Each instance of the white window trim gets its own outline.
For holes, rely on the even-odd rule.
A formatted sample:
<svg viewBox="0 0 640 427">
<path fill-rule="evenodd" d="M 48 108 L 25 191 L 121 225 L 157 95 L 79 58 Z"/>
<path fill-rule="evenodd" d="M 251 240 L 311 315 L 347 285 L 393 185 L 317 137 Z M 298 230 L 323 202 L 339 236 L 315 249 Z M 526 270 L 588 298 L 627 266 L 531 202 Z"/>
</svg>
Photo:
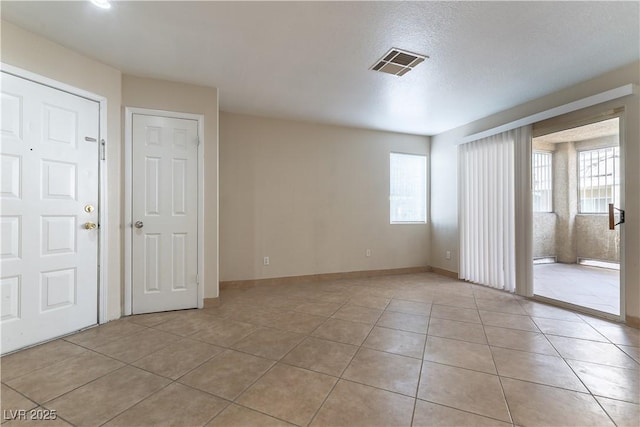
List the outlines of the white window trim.
<svg viewBox="0 0 640 427">
<path fill-rule="evenodd" d="M 546 211 L 532 211 L 535 213 L 552 213 L 556 211 L 554 210 L 553 195 L 554 177 L 553 170 L 554 162 L 553 151 L 539 150 L 532 150 L 532 158 L 538 153 L 542 154 L 546 154 L 550 156 L 550 164 L 549 166 L 551 169 L 550 173 L 551 177 L 551 184 L 550 193 L 551 197 L 550 204 L 550 210 Z M 532 189 L 533 191 L 533 186 Z"/>
<path fill-rule="evenodd" d="M 577 209 L 577 215 L 608 215 L 608 212 L 586 212 L 582 211 L 581 193 L 580 180 L 580 157 L 581 153 L 592 151 L 595 151 L 612 148 L 618 148 L 620 158 L 622 158 L 621 149 L 621 145 L 620 144 L 616 145 L 605 145 L 598 147 L 591 148 L 587 148 L 576 150 L 576 161 L 577 191 L 577 200 L 578 204 Z M 622 180 L 621 170 L 623 165 L 619 164 L 618 171 L 618 175 L 620 180 Z M 619 182 L 620 190 L 622 193 L 622 182 Z M 614 204 L 619 204 L 620 200 L 614 200 Z"/>
<path fill-rule="evenodd" d="M 198 124 L 198 132 L 199 140 L 197 156 L 198 174 L 197 178 L 198 188 L 197 252 L 198 295 L 197 308 L 204 308 L 204 289 L 205 285 L 204 266 L 204 144 L 205 139 L 204 130 L 204 115 L 131 107 L 125 107 L 125 164 L 124 168 L 125 180 L 124 227 L 125 231 L 124 252 L 124 308 L 123 315 L 132 315 L 132 232 L 133 228 L 132 211 L 132 194 L 133 188 L 132 171 L 133 143 L 132 139 L 133 119 L 133 114 L 140 114 L 182 119 L 196 120 Z"/>
<path fill-rule="evenodd" d="M 389 186 L 388 196 L 389 194 L 389 225 L 424 225 L 428 223 L 429 219 L 429 201 L 430 197 L 429 190 L 429 158 L 428 154 L 418 153 L 413 153 L 394 151 L 390 151 L 388 159 L 389 170 L 388 171 L 388 182 L 390 187 L 391 170 L 390 169 L 390 159 L 392 154 L 406 155 L 424 157 L 425 161 L 425 221 L 391 221 L 391 207 L 390 205 L 391 189 Z"/>
</svg>

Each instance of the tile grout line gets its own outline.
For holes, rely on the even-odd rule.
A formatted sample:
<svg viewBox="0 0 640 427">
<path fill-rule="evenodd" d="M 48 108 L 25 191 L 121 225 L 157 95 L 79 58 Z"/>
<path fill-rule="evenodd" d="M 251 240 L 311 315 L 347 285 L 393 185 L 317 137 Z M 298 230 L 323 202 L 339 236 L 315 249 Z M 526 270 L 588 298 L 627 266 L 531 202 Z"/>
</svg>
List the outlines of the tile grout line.
<svg viewBox="0 0 640 427">
<path fill-rule="evenodd" d="M 35 407 L 41 406 L 43 405 L 39 403 L 28 397 L 21 392 L 15 389 L 9 385 L 3 382 L 1 384 L 8 388 L 14 392 L 18 394 L 24 398 L 28 400 L 36 405 Z M 4 413 L 2 420 L 4 424 Z M 34 408 L 29 408 L 32 409 Z"/>
<path fill-rule="evenodd" d="M 419 398 L 419 392 L 422 379 L 422 374 L 425 362 L 425 358 L 426 348 L 429 336 L 429 329 L 431 325 L 431 311 L 433 308 L 433 304 L 431 304 L 427 323 L 427 327 L 425 333 L 425 342 L 423 346 L 422 355 L 422 359 L 420 365 L 420 370 L 419 370 L 413 407 L 413 412 L 412 410 L 410 425 L 413 426 L 414 422 L 417 405 Z"/>
<path fill-rule="evenodd" d="M 555 350 L 556 350 L 565 363 L 571 371 L 578 379 L 588 392 L 588 394 L 597 404 L 604 412 L 613 424 L 617 425 L 608 411 L 604 408 L 599 400 L 595 396 L 592 391 L 578 374 L 576 373 L 574 368 L 569 364 L 565 358 L 551 341 L 547 337 L 547 339 Z M 546 333 L 545 336 L 546 338 Z"/>
<path fill-rule="evenodd" d="M 129 367 L 141 370 L 155 376 L 169 380 L 170 382 L 163 387 L 153 392 L 131 406 L 118 413 L 104 423 L 106 423 L 132 408 L 138 405 L 147 399 L 169 386 L 175 383 L 186 386 L 188 386 L 177 381 L 181 378 L 209 361 L 223 352 L 218 353 L 213 355 L 203 362 L 177 379 L 175 380 L 171 378 L 133 365 L 137 361 L 163 350 L 175 343 L 173 343 L 168 343 L 164 346 L 152 352 L 130 362 L 123 361 L 90 348 L 84 347 L 78 344 L 74 344 L 94 353 L 111 359 L 124 364 L 124 365 L 106 373 L 105 374 L 74 388 L 39 405 L 47 404 L 70 393 L 94 382 L 126 367 Z M 197 389 L 202 392 L 209 394 L 217 398 L 221 398 L 222 397 L 214 395 L 203 390 Z M 180 336 L 184 339 L 187 337 Z M 217 346 L 223 348 L 225 347 Z"/>
<path fill-rule="evenodd" d="M 65 418 L 59 415 L 56 410 L 56 420 L 58 419 L 62 419 L 63 421 L 67 423 L 71 426 L 75 426 L 75 425 Z M 55 409 L 46 408 L 44 405 L 39 405 L 39 406 L 49 410 L 52 411 Z"/>
<path fill-rule="evenodd" d="M 484 415 L 464 409 L 448 405 L 449 404 L 440 403 L 426 399 L 420 398 L 415 399 L 421 401 L 430 403 L 438 406 L 442 406 L 451 409 L 469 414 L 475 416 L 483 417 L 489 419 L 497 421 L 501 423 L 507 424 L 511 424 L 513 426 L 518 426 L 514 423 L 510 423 L 506 421 L 496 418 L 492 416 Z"/>
<path fill-rule="evenodd" d="M 311 418 L 307 424 L 307 426 L 311 424 L 315 419 L 336 387 L 339 382 L 343 380 L 343 376 L 346 371 L 353 361 L 353 360 L 359 353 L 364 343 L 367 339 L 375 327 L 376 324 L 379 320 L 385 310 L 383 310 L 378 316 L 375 323 L 372 326 L 367 335 L 354 353 L 350 360 L 340 374 L 333 386 Z M 347 304 L 348 301 L 344 303 Z"/>
<path fill-rule="evenodd" d="M 505 403 L 510 421 L 512 425 L 515 425 L 515 421 L 509 404 L 501 377 L 499 373 L 493 352 L 488 344 L 489 344 L 489 340 L 485 330 L 485 325 L 483 321 L 481 316 L 482 327 L 489 350 L 499 383 L 503 399 Z"/>
<path fill-rule="evenodd" d="M 326 320 L 315 328 L 310 332 L 297 344 L 291 349 L 281 358 L 277 361 L 279 362 L 283 360 L 309 338 L 322 339 L 324 338 L 314 337 L 312 335 L 315 331 L 326 323 L 331 317 L 330 315 Z M 338 308 L 332 313 L 332 315 L 346 305 L 349 300 L 347 300 Z M 328 341 L 335 342 L 341 344 L 346 344 L 342 343 L 336 341 L 330 340 L 326 340 Z M 295 366 L 296 365 L 291 365 L 285 362 L 281 362 L 291 366 Z M 316 372 L 310 369 L 309 370 L 313 372 Z"/>
<path fill-rule="evenodd" d="M 43 403 L 39 405 L 43 406 L 48 405 L 55 400 L 56 400 L 68 395 L 73 392 L 85 386 L 95 382 L 109 375 L 125 368 L 129 366 L 128 364 L 124 364 L 124 365 L 106 373 L 92 380 L 82 384 L 60 395 L 50 399 Z M 51 410 L 55 410 L 57 408 L 47 408 Z M 70 422 L 68 423 L 75 426 L 76 424 Z M 116 360 L 118 359 L 113 359 Z"/>
<path fill-rule="evenodd" d="M 241 405 L 240 403 L 237 403 L 237 400 L 259 381 L 275 368 L 286 355 L 281 359 L 274 361 L 270 359 L 266 359 L 273 362 L 272 366 L 268 369 L 254 381 L 245 388 L 233 399 L 233 403 Z M 305 368 L 296 367 L 294 368 L 301 369 Z M 246 407 L 250 409 L 254 410 L 256 409 Z M 292 348 L 287 354 L 293 350 Z M 269 415 L 270 416 L 275 418 L 273 415 Z M 294 424 L 288 421 L 285 421 L 289 423 Z M 285 364 L 284 364 L 288 366 L 292 365 Z M 312 372 L 314 371 L 309 371 Z M 328 374 L 323 374 L 326 375 Z"/>
<path fill-rule="evenodd" d="M 91 327 L 82 331 L 59 338 L 67 342 L 84 348 L 94 350 L 86 346 L 86 343 L 80 343 L 68 340 L 71 338 L 80 335 L 87 332 L 92 331 L 98 331 L 101 327 L 103 328 L 109 325 L 115 327 L 116 325 L 112 323 L 108 322 L 104 324 L 98 324 Z M 135 335 L 141 333 L 150 328 L 146 326 L 140 325 L 136 323 L 133 323 L 133 325 L 142 329 L 135 331 L 127 333 L 121 336 L 119 335 L 104 342 L 101 342 L 97 347 L 109 344 L 118 340 Z M 118 322 L 118 321 L 131 323 L 126 319 L 126 316 L 114 320 L 113 322 Z"/>
<path fill-rule="evenodd" d="M 265 413 L 257 409 L 251 408 L 235 401 L 236 400 L 230 400 L 205 390 L 203 390 L 188 384 L 181 383 L 176 380 L 173 382 L 189 388 L 196 391 L 201 392 L 218 399 L 223 400 L 228 403 L 226 406 L 211 418 L 203 424 L 203 426 L 208 424 L 224 412 L 225 410 L 234 405 L 242 407 L 252 411 L 258 412 L 272 418 L 280 420 L 287 423 L 293 424 L 276 416 Z M 242 394 L 246 390 L 243 390 L 238 397 Z"/>
<path fill-rule="evenodd" d="M 134 408 L 151 397 L 165 389 L 174 383 L 175 382 L 169 382 L 169 383 L 157 390 L 151 393 L 132 405 L 126 408 L 122 411 L 115 414 L 115 415 L 104 422 L 99 425 L 102 426 L 108 423 L 116 418 L 122 414 Z"/>
<path fill-rule="evenodd" d="M 174 380 L 172 379 L 133 365 L 136 362 L 141 359 L 161 351 L 176 343 L 168 343 L 157 349 L 131 362 L 124 362 L 124 366 L 115 369 L 82 385 L 49 400 L 46 402 L 50 402 L 63 396 L 79 388 L 92 383 L 103 377 L 108 375 L 121 369 L 125 366 L 130 366 L 135 369 L 139 369 L 162 378 L 168 379 L 169 383 L 162 387 L 158 390 L 145 397 L 123 411 L 117 414 L 105 422 L 109 422 L 128 410 L 137 406 L 142 402 L 173 384 L 177 382 L 177 383 L 189 388 L 200 391 L 217 398 L 221 397 L 206 391 L 195 388 L 186 384 L 179 383 L 179 379 L 192 372 L 216 357 L 226 350 L 248 354 L 255 357 L 259 357 L 273 362 L 270 368 L 257 379 L 242 391 L 232 402 L 224 398 L 220 398 L 229 403 L 220 411 L 209 420 L 209 422 L 219 415 L 232 405 L 237 405 L 261 413 L 261 411 L 246 407 L 247 406 L 234 402 L 258 381 L 264 377 L 269 372 L 278 364 L 281 364 L 289 366 L 295 366 L 296 368 L 306 370 L 310 372 L 317 372 L 311 369 L 303 368 L 283 362 L 284 358 L 302 344 L 306 340 L 312 337 L 312 333 L 331 319 L 334 314 L 345 306 L 351 303 L 353 298 L 357 297 L 357 295 L 352 294 L 329 316 L 319 315 L 297 311 L 288 307 L 273 309 L 279 313 L 287 312 L 307 314 L 313 316 L 324 317 L 325 319 L 311 331 L 299 332 L 288 329 L 273 328 L 273 326 L 265 326 L 261 324 L 250 322 L 245 322 L 236 320 L 226 317 L 220 317 L 233 322 L 247 323 L 258 327 L 259 328 L 263 327 L 290 332 L 294 332 L 303 336 L 301 340 L 281 357 L 274 361 L 273 359 L 260 356 L 230 347 L 246 338 L 246 336 L 240 338 L 235 342 L 227 347 L 214 344 L 213 345 L 224 350 L 209 357 L 203 362 L 197 366 L 186 372 L 180 377 Z M 410 313 L 388 310 L 389 302 L 377 317 L 376 321 L 371 326 L 371 328 L 363 341 L 357 347 L 356 351 L 340 374 L 336 377 L 336 381 L 324 400 L 311 419 L 311 423 L 316 417 L 337 385 L 341 381 L 346 381 L 364 385 L 365 386 L 393 393 L 401 396 L 410 397 L 413 397 L 408 395 L 383 388 L 360 383 L 342 378 L 344 373 L 352 363 L 354 359 L 364 347 L 365 349 L 369 348 L 364 345 L 366 341 L 370 336 L 375 328 L 378 327 L 396 331 L 404 331 L 403 329 L 383 326 L 379 326 L 378 323 L 383 315 L 387 312 L 399 313 L 406 315 L 415 315 L 415 313 Z M 172 321 L 174 319 L 168 319 L 151 326 L 140 324 L 134 321 L 129 320 L 129 321 L 142 329 L 123 336 L 127 337 L 143 333 L 147 330 L 153 330 L 177 336 L 181 340 L 185 340 L 187 339 L 205 343 L 209 345 L 211 343 L 193 338 L 192 336 L 199 332 L 197 331 L 185 336 L 157 328 L 160 326 Z M 562 390 L 567 390 L 582 394 L 587 394 L 597 401 L 602 410 L 604 410 L 611 420 L 611 417 L 596 397 L 572 368 L 567 361 L 572 359 L 568 359 L 558 353 L 559 355 L 570 368 L 574 374 L 578 377 L 582 384 L 588 392 L 588 393 L 581 392 L 547 384 L 530 381 L 514 379 L 528 383 L 537 384 Z M 423 347 L 422 354 L 423 355 L 416 390 L 416 396 L 413 396 L 414 400 L 414 406 L 412 414 L 412 422 L 415 415 L 416 405 L 418 399 L 426 401 L 425 399 L 421 399 L 417 396 L 420 386 L 420 378 L 423 371 L 424 362 L 424 357 L 428 340 L 432 316 L 425 316 L 428 318 L 427 331 L 425 337 L 425 343 Z M 115 358 L 80 344 L 62 338 L 61 341 L 68 343 L 83 349 L 117 361 L 123 364 L 123 362 Z M 618 350 L 627 355 L 629 355 L 606 336 L 599 332 L 598 328 L 592 324 L 582 319 L 576 324 L 586 323 L 600 335 Z M 533 319 L 535 317 L 528 313 L 524 315 L 512 313 L 505 313 L 491 309 L 489 310 L 483 309 L 483 311 L 492 312 L 508 315 L 523 316 L 527 317 L 537 325 Z M 503 396 L 509 412 L 510 418 L 513 423 L 513 418 L 506 397 L 501 379 L 502 377 L 498 374 L 500 381 Z M 550 342 L 549 337 L 546 333 L 540 331 L 536 333 L 542 334 L 548 344 L 557 351 L 554 345 Z M 401 354 L 389 352 L 384 350 L 371 349 L 387 354 L 396 355 L 407 357 L 413 357 Z M 483 329 L 484 335 L 488 346 L 488 339 L 485 328 L 486 326 L 481 318 L 479 325 L 481 325 Z M 465 342 L 473 343 L 474 342 L 461 339 L 445 337 L 440 337 L 444 339 L 450 339 Z M 98 347 L 105 345 L 118 339 L 119 338 L 114 338 L 101 343 Z M 479 324 L 474 322 L 467 322 L 463 321 L 443 318 L 445 320 L 457 322 Z M 394 299 L 400 299 L 404 300 L 403 298 L 385 297 L 374 295 L 375 297 L 393 300 Z M 448 304 L 435 304 L 432 300 L 430 303 L 430 309 L 433 309 L 433 305 L 449 306 Z M 519 299 L 519 298 L 515 300 L 522 306 L 526 300 Z M 453 305 L 451 306 L 460 309 L 474 310 L 467 307 L 461 307 Z M 407 300 L 406 301 L 424 304 L 427 303 L 423 301 Z M 77 356 L 71 356 L 55 363 L 60 363 Z M 30 401 L 32 400 L 7 385 L 12 390 L 23 396 Z M 380 309 L 363 305 L 353 304 L 360 307 L 372 308 L 378 310 Z M 219 313 L 205 313 L 212 315 L 212 318 L 219 315 Z M 359 288 L 363 288 L 363 290 L 374 289 L 358 285 Z M 457 410 L 473 414 L 474 413 L 457 408 L 453 408 Z M 340 319 L 348 322 L 359 323 L 366 323 L 364 322 L 353 322 L 352 320 Z M 454 366 L 455 368 L 465 369 L 475 371 L 474 369 L 463 368 L 459 366 Z M 610 398 L 616 401 L 627 402 L 627 401 L 620 399 Z M 602 341 L 584 340 L 586 341 L 602 343 Z M 506 328 L 511 330 L 522 331 L 521 329 Z M 544 354 L 528 351 L 523 351 L 527 353 Z M 492 358 L 495 368 L 496 366 L 492 351 Z M 330 339 L 328 341 L 339 343 L 341 342 Z M 546 317 L 540 316 L 534 316 L 542 319 L 546 319 Z M 447 366 L 453 366 L 437 362 L 431 362 L 434 363 L 438 363 Z M 333 376 L 322 372 L 318 372 L 319 373 L 324 375 Z M 278 419 L 278 418 L 265 413 L 267 416 Z M 603 364 L 595 363 L 597 364 L 603 366 L 612 366 Z M 33 402 L 40 406 L 45 406 L 37 402 Z M 627 368 L 621 367 L 621 369 L 627 369 L 632 370 L 632 368 Z M 569 338 L 579 339 L 582 340 L 582 338 L 570 337 Z M 513 349 L 509 350 L 522 351 L 524 350 Z M 629 357 L 637 363 L 639 362 L 631 357 Z M 474 302 L 476 302 L 476 297 L 474 293 Z M 413 331 L 405 331 L 411 333 L 417 333 Z M 476 308 L 476 310 L 479 314 L 480 309 Z M 319 339 L 327 339 L 325 338 L 313 337 Z M 487 298 L 490 298 L 486 295 L 481 295 Z M 488 373 L 482 371 L 478 371 L 486 374 Z M 476 287 L 471 287 L 472 291 Z M 552 318 L 548 318 L 551 320 L 556 320 Z M 464 295 L 460 295 L 460 297 L 464 297 Z M 548 334 L 553 336 L 556 334 Z M 489 347 L 491 351 L 492 346 Z M 496 346 L 495 347 L 500 348 L 500 346 Z M 593 362 L 586 361 L 593 364 Z M 510 377 L 503 377 L 506 378 L 512 378 Z M 510 347 L 504 347 L 508 349 Z M 441 405 L 447 407 L 447 405 Z"/>
<path fill-rule="evenodd" d="M 252 408 L 237 402 L 231 402 L 231 403 L 225 410 L 229 407 L 235 405 L 246 409 L 252 411 L 257 412 L 264 415 L 294 426 L 300 426 L 292 422 L 278 417 L 274 415 L 269 414 L 258 409 Z M 211 419 L 206 425 L 212 421 L 224 412 L 224 410 L 223 410 Z"/>
<path fill-rule="evenodd" d="M 129 366 L 136 368 L 157 376 L 168 379 L 173 382 L 179 382 L 179 380 L 193 371 L 199 368 L 224 352 L 227 348 L 220 346 L 214 346 L 223 349 L 223 350 L 210 356 L 204 361 L 194 367 L 195 368 L 190 369 L 175 379 L 166 376 L 132 364 L 165 349 L 162 349 L 144 356 L 132 362 Z M 210 345 L 212 344 L 205 343 L 204 344 Z M 180 384 L 187 385 L 187 384 L 180 383 Z"/>
<path fill-rule="evenodd" d="M 128 364 L 112 357 L 95 351 L 91 349 L 86 348 L 85 350 L 89 351 L 96 354 L 113 360 L 119 363 L 121 363 L 124 365 L 113 369 L 109 371 L 71 389 L 59 395 L 53 397 L 45 401 L 41 402 L 35 402 L 39 405 L 45 405 L 70 393 L 86 385 L 94 382 L 110 374 L 128 366 Z M 68 358 L 63 361 L 67 361 L 72 358 Z M 49 368 L 54 365 L 48 365 L 47 367 Z M 34 400 L 30 398 L 28 399 L 34 401 Z M 73 357 L 78 357 L 77 355 Z"/>
<path fill-rule="evenodd" d="M 288 366 L 292 366 L 299 369 L 303 369 L 307 370 L 311 372 L 315 372 L 315 371 L 308 369 L 289 364 L 285 362 L 281 362 L 284 358 L 308 338 L 319 328 L 333 318 L 332 316 L 341 309 L 348 304 L 352 297 L 349 297 L 345 302 L 340 305 L 332 314 L 331 316 L 327 317 L 325 321 L 309 332 L 305 338 L 293 348 L 288 352 L 271 367 L 273 368 L 278 363 L 282 363 Z M 320 405 L 306 425 L 311 424 L 322 407 L 341 379 L 340 377 L 333 377 L 337 379 L 336 380 L 330 391 L 327 394 Z M 357 349 L 352 358 L 356 355 L 358 351 Z M 317 372 L 324 375 L 333 376 L 323 373 Z M 337 342 L 337 341 L 328 340 L 328 341 Z M 241 393 L 242 395 L 246 390 Z M 252 385 L 256 383 L 254 382 Z M 237 396 L 240 397 L 241 395 Z"/>
</svg>

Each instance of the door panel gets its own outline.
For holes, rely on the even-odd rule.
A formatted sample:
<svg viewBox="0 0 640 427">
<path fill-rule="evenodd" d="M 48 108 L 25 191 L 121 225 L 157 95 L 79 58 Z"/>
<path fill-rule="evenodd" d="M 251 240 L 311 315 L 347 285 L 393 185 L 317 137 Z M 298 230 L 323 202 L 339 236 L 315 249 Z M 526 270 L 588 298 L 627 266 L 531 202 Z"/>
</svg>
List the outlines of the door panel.
<svg viewBox="0 0 640 427">
<path fill-rule="evenodd" d="M 622 312 L 622 282 L 620 273 L 624 259 L 621 255 L 622 228 L 609 229 L 608 203 L 624 204 L 622 187 L 623 183 L 620 167 L 623 163 L 620 150 L 621 120 L 616 114 L 603 119 L 604 114 L 599 114 L 590 120 L 581 120 L 582 124 L 578 127 L 567 124 L 565 128 L 552 133 L 545 133 L 531 140 L 534 154 L 547 156 L 552 162 L 534 162 L 532 179 L 534 195 L 554 201 L 546 204 L 546 209 L 540 209 L 534 198 L 533 227 L 533 291 L 535 296 L 555 301 L 566 306 L 607 317 L 620 317 Z"/>
<path fill-rule="evenodd" d="M 191 308 L 197 307 L 197 190 L 198 121 L 192 120 L 133 114 L 132 123 L 132 169 L 132 213 L 134 222 L 132 240 L 132 305 L 133 313 L 141 313 Z"/>
<path fill-rule="evenodd" d="M 0 178 L 1 224 L 0 232 L 2 244 L 0 285 L 2 298 L 1 328 L 3 353 L 69 333 L 97 323 L 98 273 L 98 229 L 84 229 L 84 223 L 98 223 L 99 149 L 99 104 L 95 102 L 2 72 L 2 145 L 0 149 L 2 170 Z M 84 206 L 90 204 L 96 209 L 91 213 L 84 212 Z"/>
</svg>

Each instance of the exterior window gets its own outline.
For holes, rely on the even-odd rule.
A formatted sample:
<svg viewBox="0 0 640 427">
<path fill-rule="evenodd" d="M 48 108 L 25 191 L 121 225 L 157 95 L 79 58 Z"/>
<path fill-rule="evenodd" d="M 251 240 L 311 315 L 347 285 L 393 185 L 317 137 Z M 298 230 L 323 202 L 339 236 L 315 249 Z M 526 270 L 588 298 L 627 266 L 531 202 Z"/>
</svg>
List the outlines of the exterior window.
<svg viewBox="0 0 640 427">
<path fill-rule="evenodd" d="M 533 152 L 532 176 L 533 178 L 533 212 L 552 212 L 552 153 L 548 152 Z"/>
<path fill-rule="evenodd" d="M 619 153 L 619 147 L 609 147 L 579 152 L 578 164 L 579 172 L 579 213 L 604 213 L 608 212 L 608 203 L 618 203 L 620 198 Z"/>
<path fill-rule="evenodd" d="M 427 188 L 426 175 L 427 157 L 424 155 L 419 155 L 395 153 L 390 153 L 390 221 L 392 224 L 403 223 L 426 223 L 426 208 Z"/>
</svg>

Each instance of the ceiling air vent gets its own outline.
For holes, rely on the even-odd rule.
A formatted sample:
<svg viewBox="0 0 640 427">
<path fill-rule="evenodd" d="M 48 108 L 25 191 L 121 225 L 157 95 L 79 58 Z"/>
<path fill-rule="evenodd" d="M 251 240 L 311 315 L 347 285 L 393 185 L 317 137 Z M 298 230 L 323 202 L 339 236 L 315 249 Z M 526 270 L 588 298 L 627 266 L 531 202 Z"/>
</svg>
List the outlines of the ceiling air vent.
<svg viewBox="0 0 640 427">
<path fill-rule="evenodd" d="M 369 69 L 377 71 L 399 76 L 402 76 L 410 71 L 427 58 L 428 56 L 413 53 L 395 48 L 393 48 L 388 52 Z"/>
</svg>

